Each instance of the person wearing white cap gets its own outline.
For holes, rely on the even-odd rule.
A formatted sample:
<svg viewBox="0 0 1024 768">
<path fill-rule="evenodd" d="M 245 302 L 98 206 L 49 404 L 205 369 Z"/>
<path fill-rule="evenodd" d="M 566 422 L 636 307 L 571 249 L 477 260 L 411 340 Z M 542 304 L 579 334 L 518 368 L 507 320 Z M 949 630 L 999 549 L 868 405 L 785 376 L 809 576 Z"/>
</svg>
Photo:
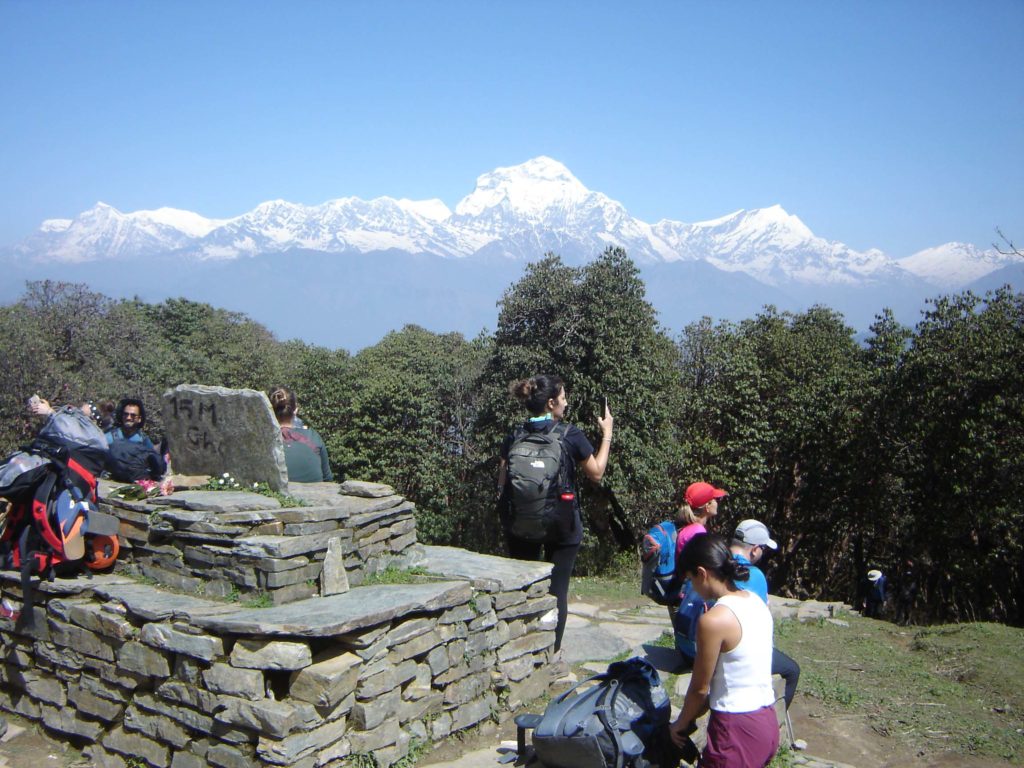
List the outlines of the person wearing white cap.
<svg viewBox="0 0 1024 768">
<path fill-rule="evenodd" d="M 867 572 L 868 587 L 864 607 L 864 616 L 871 618 L 881 618 L 887 596 L 887 579 L 880 569 L 872 569 Z"/>
<path fill-rule="evenodd" d="M 771 537 L 768 529 L 762 522 L 752 519 L 747 519 L 740 522 L 734 531 L 730 545 L 730 551 L 737 562 L 750 568 L 748 581 L 736 583 L 738 587 L 754 592 L 768 605 L 768 591 L 766 578 L 756 564 L 761 561 L 766 549 L 777 550 L 779 545 Z M 786 719 L 791 745 L 795 748 L 802 748 L 806 744 L 794 738 L 788 711 L 796 692 L 800 674 L 800 666 L 791 658 L 773 645 L 772 662 L 772 674 L 779 674 L 785 681 L 784 699 L 787 711 Z"/>
</svg>

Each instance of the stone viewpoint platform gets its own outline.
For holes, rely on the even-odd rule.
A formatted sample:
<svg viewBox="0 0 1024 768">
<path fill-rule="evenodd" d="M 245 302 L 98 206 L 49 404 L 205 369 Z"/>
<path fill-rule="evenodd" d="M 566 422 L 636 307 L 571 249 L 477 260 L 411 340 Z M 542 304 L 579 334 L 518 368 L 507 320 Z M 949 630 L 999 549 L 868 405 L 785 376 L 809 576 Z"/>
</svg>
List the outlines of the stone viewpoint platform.
<svg viewBox="0 0 1024 768">
<path fill-rule="evenodd" d="M 417 543 L 414 505 L 384 485 L 357 482 L 287 485 L 278 427 L 263 393 L 181 385 L 163 397 L 176 472 L 218 476 L 227 471 L 240 487 L 229 491 L 197 489 L 207 480 L 177 479 L 187 489 L 134 502 L 116 497 L 114 485 L 100 484 L 101 508 L 120 519 L 121 554 L 114 573 L 39 583 L 34 609 L 16 621 L 0 618 L 0 708 L 40 723 L 47 733 L 79 745 L 95 766 L 147 766 L 178 768 L 264 766 L 311 768 L 350 765 L 355 756 L 373 753 L 377 766 L 389 766 L 407 754 L 413 739 L 436 741 L 486 720 L 502 720 L 548 689 L 555 602 L 549 594 L 550 566 Z M 11 605 L 24 600 L 17 572 L 0 572 L 0 594 Z M 293 506 L 245 489 L 259 482 L 298 500 Z"/>
</svg>

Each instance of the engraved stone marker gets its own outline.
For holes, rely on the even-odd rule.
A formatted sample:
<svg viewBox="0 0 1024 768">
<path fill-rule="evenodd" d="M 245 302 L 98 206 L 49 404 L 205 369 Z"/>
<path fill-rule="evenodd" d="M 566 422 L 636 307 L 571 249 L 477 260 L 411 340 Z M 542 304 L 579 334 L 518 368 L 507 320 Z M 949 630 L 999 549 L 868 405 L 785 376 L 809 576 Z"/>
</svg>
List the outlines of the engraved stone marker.
<svg viewBox="0 0 1024 768">
<path fill-rule="evenodd" d="M 204 474 L 218 476 L 228 472 L 244 486 L 266 481 L 272 490 L 287 492 L 288 482 L 283 443 L 279 426 L 268 399 L 264 393 L 253 390 L 182 384 L 164 393 L 162 415 L 169 442 L 172 465 L 175 472 L 185 474 Z"/>
</svg>

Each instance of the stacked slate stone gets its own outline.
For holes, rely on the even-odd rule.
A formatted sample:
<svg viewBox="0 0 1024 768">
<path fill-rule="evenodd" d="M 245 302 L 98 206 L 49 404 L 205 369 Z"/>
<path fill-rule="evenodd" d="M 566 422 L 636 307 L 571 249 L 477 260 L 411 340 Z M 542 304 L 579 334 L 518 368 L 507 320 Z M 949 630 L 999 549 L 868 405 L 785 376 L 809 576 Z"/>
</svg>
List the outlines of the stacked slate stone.
<svg viewBox="0 0 1024 768">
<path fill-rule="evenodd" d="M 414 740 L 437 740 L 491 718 L 501 718 L 548 688 L 547 661 L 553 641 L 552 599 L 547 593 L 550 567 L 428 546 L 424 555 L 430 569 L 450 565 L 456 580 L 361 586 L 346 593 L 257 610 L 174 593 L 115 574 L 39 585 L 33 627 L 0 618 L 0 638 L 6 651 L 0 669 L 0 707 L 42 722 L 50 732 L 79 741 L 96 766 L 150 765 L 165 768 L 266 766 L 327 767 L 351 764 L 352 756 L 372 753 L 379 766 L 389 766 L 407 754 Z M 0 574 L 3 597 L 16 602 L 21 598 L 17 573 Z"/>
<path fill-rule="evenodd" d="M 292 492 L 309 505 L 282 509 L 278 500 L 247 491 L 185 491 L 136 503 L 108 496 L 100 507 L 121 519 L 120 535 L 127 546 L 121 560 L 129 563 L 141 575 L 181 591 L 215 596 L 267 594 L 273 604 L 342 592 L 391 565 L 410 567 L 417 563 L 415 506 L 384 485 L 351 481 L 341 484 L 293 484 Z"/>
</svg>

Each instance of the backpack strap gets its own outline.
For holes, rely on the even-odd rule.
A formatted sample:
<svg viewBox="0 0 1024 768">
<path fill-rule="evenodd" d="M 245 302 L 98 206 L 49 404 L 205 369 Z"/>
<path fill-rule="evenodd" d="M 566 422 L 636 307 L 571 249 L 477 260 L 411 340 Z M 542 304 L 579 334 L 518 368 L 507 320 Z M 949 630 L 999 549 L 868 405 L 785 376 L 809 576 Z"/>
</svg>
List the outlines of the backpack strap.
<svg viewBox="0 0 1024 768">
<path fill-rule="evenodd" d="M 301 431 L 291 427 L 282 427 L 281 430 L 282 437 L 285 442 L 291 442 L 303 444 L 318 455 L 320 454 L 320 447 L 314 443 L 312 439 L 301 433 Z"/>
<path fill-rule="evenodd" d="M 609 678 L 606 672 L 589 677 L 583 680 L 574 685 L 557 697 L 554 701 L 559 703 L 563 701 L 581 687 L 589 683 L 597 681 L 603 681 Z"/>
<path fill-rule="evenodd" d="M 608 682 L 608 686 L 595 709 L 595 713 L 602 724 L 606 733 L 610 735 L 615 751 L 614 762 L 610 768 L 624 768 L 625 762 L 625 752 L 622 741 L 621 732 L 622 728 L 615 717 L 614 708 L 621 686 L 621 680 L 613 676 Z"/>
<path fill-rule="evenodd" d="M 74 472 L 82 478 L 87 483 L 90 490 L 89 494 L 90 500 L 96 501 L 96 493 L 97 481 L 94 475 L 73 458 L 69 458 L 67 462 L 67 469 Z M 66 483 L 74 496 L 76 496 L 76 500 L 82 500 L 77 487 L 69 482 Z"/>
<path fill-rule="evenodd" d="M 58 535 L 51 525 L 49 510 L 49 499 L 57 480 L 57 474 L 51 472 L 37 487 L 32 503 L 33 520 L 43 540 L 54 551 L 63 552 L 63 537 Z"/>
<path fill-rule="evenodd" d="M 568 431 L 568 425 L 563 422 L 559 421 L 550 430 L 549 434 L 554 435 L 558 443 L 560 451 L 559 474 L 559 482 L 563 488 L 570 487 L 564 442 L 563 438 Z"/>
</svg>

